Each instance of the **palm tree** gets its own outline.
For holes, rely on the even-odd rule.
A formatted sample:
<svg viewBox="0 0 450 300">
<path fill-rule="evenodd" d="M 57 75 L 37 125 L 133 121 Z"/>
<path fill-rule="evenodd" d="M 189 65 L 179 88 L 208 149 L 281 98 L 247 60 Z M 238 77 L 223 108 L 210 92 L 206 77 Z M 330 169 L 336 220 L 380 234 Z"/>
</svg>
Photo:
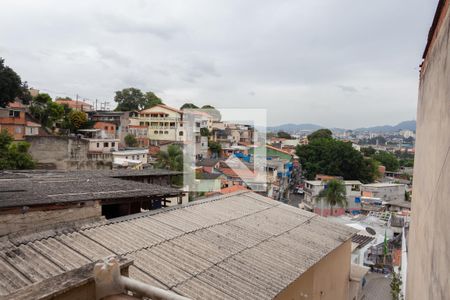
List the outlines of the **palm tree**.
<svg viewBox="0 0 450 300">
<path fill-rule="evenodd" d="M 183 153 L 180 146 L 172 144 L 168 146 L 167 152 L 165 151 L 160 151 L 157 156 L 157 161 L 156 166 L 159 168 L 167 169 L 175 171 L 182 171 L 183 169 Z"/>
<path fill-rule="evenodd" d="M 330 206 L 331 210 L 331 217 L 333 214 L 333 206 L 347 207 L 346 193 L 346 189 L 344 184 L 342 180 L 332 179 L 327 182 L 325 189 L 320 192 L 318 196 L 317 201 L 324 200 L 326 204 Z"/>
</svg>

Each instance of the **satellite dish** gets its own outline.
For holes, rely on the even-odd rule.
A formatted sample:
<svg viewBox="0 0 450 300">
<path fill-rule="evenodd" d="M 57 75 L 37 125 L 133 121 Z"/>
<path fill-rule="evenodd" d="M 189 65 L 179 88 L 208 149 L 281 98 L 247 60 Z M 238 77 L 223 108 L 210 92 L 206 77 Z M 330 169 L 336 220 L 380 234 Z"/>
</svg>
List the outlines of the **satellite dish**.
<svg viewBox="0 0 450 300">
<path fill-rule="evenodd" d="M 376 231 L 372 228 L 370 227 L 366 227 L 365 229 L 368 233 L 372 235 L 376 235 Z"/>
</svg>

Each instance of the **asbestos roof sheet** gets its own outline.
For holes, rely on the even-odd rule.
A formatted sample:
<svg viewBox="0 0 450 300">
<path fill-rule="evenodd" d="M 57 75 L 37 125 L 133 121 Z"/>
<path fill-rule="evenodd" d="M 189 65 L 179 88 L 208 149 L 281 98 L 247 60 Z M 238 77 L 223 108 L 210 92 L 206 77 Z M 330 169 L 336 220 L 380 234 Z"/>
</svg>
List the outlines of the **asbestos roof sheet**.
<svg viewBox="0 0 450 300">
<path fill-rule="evenodd" d="M 69 233 L 55 232 L 53 237 L 46 235 L 33 241 L 12 240 L 0 253 L 0 296 L 5 296 L 19 289 L 68 271 L 110 255 L 122 255 L 134 260 L 134 266 L 130 267 L 130 276 L 154 286 L 170 290 L 193 299 L 271 299 L 277 295 L 307 270 L 336 248 L 352 237 L 355 231 L 347 226 L 331 223 L 317 215 L 286 205 L 251 192 L 238 192 L 231 194 L 218 196 L 184 205 L 152 211 L 133 217 L 122 218 Z"/>
<path fill-rule="evenodd" d="M 149 197 L 174 196 L 182 194 L 180 190 L 173 188 L 159 185 L 105 177 L 92 178 L 80 176 L 64 176 L 50 177 L 45 177 L 24 178 L 18 179 L 0 179 L 0 208 L 18 207 L 27 206 L 61 203 L 82 202 L 96 200 L 121 199 L 126 199 L 136 197 Z"/>
</svg>

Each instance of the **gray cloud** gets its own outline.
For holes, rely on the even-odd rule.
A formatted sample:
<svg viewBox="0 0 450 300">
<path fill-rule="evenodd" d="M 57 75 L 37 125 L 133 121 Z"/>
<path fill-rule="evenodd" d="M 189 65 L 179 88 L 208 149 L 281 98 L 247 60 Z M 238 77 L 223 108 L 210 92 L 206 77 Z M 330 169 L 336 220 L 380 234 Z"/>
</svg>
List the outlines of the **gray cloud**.
<svg viewBox="0 0 450 300">
<path fill-rule="evenodd" d="M 336 86 L 342 90 L 342 91 L 350 93 L 354 93 L 358 92 L 358 88 L 357 90 L 356 88 L 352 86 L 342 85 L 341 85 Z"/>
<path fill-rule="evenodd" d="M 109 1 L 61 1 L 54 0 L 30 1 L 2 0 L 0 36 L 2 43 L 0 54 L 30 85 L 52 91 L 65 91 L 67 96 L 82 95 L 89 99 L 112 102 L 116 90 L 131 86 L 154 91 L 170 105 L 178 107 L 187 99 L 199 105 L 210 104 L 216 107 L 255 107 L 268 109 L 268 120 L 271 124 L 290 123 L 318 123 L 326 126 L 354 128 L 377 124 L 392 124 L 415 116 L 418 78 L 417 70 L 437 1 L 410 0 L 406 7 L 402 1 L 381 0 L 377 1 L 339 0 L 310 1 L 304 0 L 246 0 L 184 0 L 162 1 L 151 0 Z"/>
<path fill-rule="evenodd" d="M 144 34 L 152 35 L 158 37 L 162 39 L 170 39 L 181 30 L 173 24 L 164 24 L 152 22 L 150 18 L 140 19 L 132 18 L 128 18 L 111 15 L 107 16 L 101 14 L 99 17 L 104 24 L 106 29 L 112 33 L 117 34 L 131 34 L 135 35 Z"/>
</svg>

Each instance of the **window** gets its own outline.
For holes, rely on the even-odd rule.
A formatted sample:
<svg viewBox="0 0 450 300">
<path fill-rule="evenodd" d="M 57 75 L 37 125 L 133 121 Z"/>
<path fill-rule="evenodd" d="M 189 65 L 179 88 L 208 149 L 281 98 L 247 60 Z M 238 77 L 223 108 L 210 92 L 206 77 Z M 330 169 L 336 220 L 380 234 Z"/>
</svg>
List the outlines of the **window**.
<svg viewBox="0 0 450 300">
<path fill-rule="evenodd" d="M 21 117 L 20 116 L 20 111 L 14 110 L 10 110 L 9 112 L 9 116 L 15 118 Z"/>
<path fill-rule="evenodd" d="M 17 127 L 16 125 L 15 129 L 15 133 L 19 133 L 18 134 L 22 133 L 22 128 L 21 127 Z"/>
<path fill-rule="evenodd" d="M 108 130 L 108 127 L 106 126 L 103 128 L 106 130 Z"/>
<path fill-rule="evenodd" d="M 100 143 L 97 143 L 97 148 L 99 148 L 100 147 Z"/>
<path fill-rule="evenodd" d="M 168 131 L 164 131 L 164 134 L 168 134 Z"/>
<path fill-rule="evenodd" d="M 112 142 L 111 145 L 111 147 L 115 147 L 115 142 Z"/>
<path fill-rule="evenodd" d="M 183 136 L 184 132 L 183 134 L 183 131 L 180 131 L 179 134 L 179 136 Z"/>
<path fill-rule="evenodd" d="M 163 134 L 163 131 L 159 131 L 159 134 Z"/>
<path fill-rule="evenodd" d="M 104 142 L 104 146 L 103 144 L 104 147 L 109 147 L 109 143 L 108 142 Z"/>
<path fill-rule="evenodd" d="M 158 134 L 158 131 L 156 130 L 155 129 L 154 134 Z"/>
<path fill-rule="evenodd" d="M 114 131 L 114 127 L 112 126 L 109 128 L 113 131 Z"/>
</svg>

